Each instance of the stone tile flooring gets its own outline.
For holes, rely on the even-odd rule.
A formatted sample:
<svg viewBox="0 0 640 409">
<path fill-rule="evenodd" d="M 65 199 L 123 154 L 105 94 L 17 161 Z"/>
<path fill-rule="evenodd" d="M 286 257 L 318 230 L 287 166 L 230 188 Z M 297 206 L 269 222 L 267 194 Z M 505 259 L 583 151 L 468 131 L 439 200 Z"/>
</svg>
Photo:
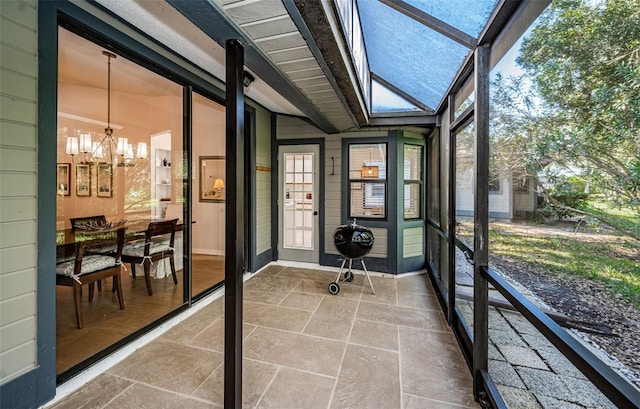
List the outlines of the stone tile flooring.
<svg viewBox="0 0 640 409">
<path fill-rule="evenodd" d="M 472 379 L 452 333 L 448 328 L 426 275 L 413 275 L 396 278 L 371 277 L 377 294 L 371 294 L 370 288 L 359 274 L 352 283 L 342 283 L 339 295 L 330 295 L 326 287 L 336 278 L 334 272 L 279 266 L 269 266 L 244 284 L 243 408 L 479 408 L 472 397 Z M 49 406 L 53 408 L 222 408 L 223 397 L 223 298 L 212 302 L 69 395 Z"/>
<path fill-rule="evenodd" d="M 489 352 L 488 371 L 509 408 L 538 409 L 615 409 L 616 405 L 611 402 L 554 346 L 520 313 L 509 309 L 489 307 Z M 457 248 L 456 259 L 456 281 L 459 294 L 473 295 L 473 267 L 465 259 L 461 251 Z M 473 323 L 473 303 L 467 298 L 457 298 L 456 305 L 466 323 Z M 540 308 L 549 309 L 527 289 L 516 283 L 511 283 L 527 298 Z M 590 344 L 584 343 L 597 357 L 614 369 L 616 365 L 603 352 L 593 348 Z M 489 297 L 509 304 L 496 290 L 490 288 Z M 567 331 L 579 341 L 584 341 L 577 331 Z"/>
</svg>

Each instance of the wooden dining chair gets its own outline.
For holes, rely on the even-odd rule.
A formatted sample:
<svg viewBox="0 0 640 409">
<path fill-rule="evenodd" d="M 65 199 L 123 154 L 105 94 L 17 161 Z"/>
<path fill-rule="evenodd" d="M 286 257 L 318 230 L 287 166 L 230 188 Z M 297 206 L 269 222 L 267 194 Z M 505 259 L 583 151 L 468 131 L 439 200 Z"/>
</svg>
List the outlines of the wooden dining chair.
<svg viewBox="0 0 640 409">
<path fill-rule="evenodd" d="M 87 216 L 75 218 L 70 218 L 71 226 L 72 229 L 75 230 L 82 228 L 83 225 L 89 225 L 93 223 L 97 225 L 100 224 L 106 224 L 106 219 L 105 215 L 97 215 L 93 216 Z"/>
<path fill-rule="evenodd" d="M 121 311 L 125 308 L 120 274 L 121 268 L 121 257 L 124 240 L 124 227 L 116 230 L 87 233 L 87 239 L 76 244 L 75 259 L 61 262 L 56 265 L 56 285 L 73 287 L 73 295 L 78 329 L 83 328 L 82 304 L 82 286 L 89 283 L 89 302 L 93 301 L 94 294 L 92 284 L 98 281 L 112 276 Z M 110 248 L 115 246 L 115 252 L 104 253 L 104 248 Z"/>
<path fill-rule="evenodd" d="M 83 227 L 88 227 L 92 225 L 98 226 L 106 224 L 106 215 L 95 215 L 93 216 L 86 216 L 74 218 L 70 218 L 71 226 L 72 230 L 75 232 L 79 230 L 84 230 Z M 102 279 L 97 282 L 98 291 L 102 291 Z M 90 285 L 90 292 L 92 292 L 94 284 L 92 282 Z M 115 291 L 115 284 L 112 289 Z"/>
<path fill-rule="evenodd" d="M 136 272 L 135 267 L 137 263 L 143 266 L 148 294 L 152 296 L 151 275 L 151 264 L 165 258 L 169 259 L 173 281 L 177 286 L 177 278 L 174 257 L 174 244 L 176 225 L 178 219 L 171 219 L 162 221 L 150 222 L 145 233 L 145 239 L 141 240 L 125 245 L 122 252 L 122 262 L 130 263 L 132 271 L 132 278 L 136 279 Z"/>
</svg>

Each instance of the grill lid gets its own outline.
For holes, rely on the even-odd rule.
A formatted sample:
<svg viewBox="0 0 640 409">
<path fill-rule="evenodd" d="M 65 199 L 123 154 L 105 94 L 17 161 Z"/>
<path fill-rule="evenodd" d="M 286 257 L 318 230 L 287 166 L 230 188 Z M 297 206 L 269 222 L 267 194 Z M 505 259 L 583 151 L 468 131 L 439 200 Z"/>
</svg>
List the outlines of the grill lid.
<svg viewBox="0 0 640 409">
<path fill-rule="evenodd" d="M 355 218 L 354 221 L 350 224 L 339 226 L 334 232 L 334 244 L 337 250 L 346 258 L 355 259 L 361 258 L 368 254 L 373 246 L 374 242 L 374 238 L 373 234 L 369 228 L 357 224 Z"/>
</svg>

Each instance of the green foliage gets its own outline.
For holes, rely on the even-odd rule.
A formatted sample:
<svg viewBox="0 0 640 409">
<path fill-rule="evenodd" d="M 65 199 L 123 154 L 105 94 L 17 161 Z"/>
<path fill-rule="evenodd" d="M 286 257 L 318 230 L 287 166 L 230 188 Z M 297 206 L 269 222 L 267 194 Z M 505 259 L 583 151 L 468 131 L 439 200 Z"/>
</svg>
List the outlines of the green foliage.
<svg viewBox="0 0 640 409">
<path fill-rule="evenodd" d="M 554 214 L 561 220 L 567 217 L 575 215 L 574 209 L 579 210 L 583 210 L 587 208 L 588 202 L 590 195 L 586 191 L 586 184 L 584 180 L 576 177 L 557 177 L 553 180 L 552 187 L 546 190 L 547 200 L 544 207 L 540 211 L 547 216 Z"/>
<path fill-rule="evenodd" d="M 524 40 L 518 62 L 532 79 L 534 88 L 539 94 L 544 112 L 544 127 L 540 127 L 542 120 L 521 115 L 521 119 L 531 125 L 539 125 L 533 134 L 527 125 L 513 124 L 520 129 L 519 134 L 529 136 L 527 153 L 531 155 L 530 162 L 541 170 L 550 164 L 560 167 L 578 169 L 583 177 L 588 179 L 590 188 L 607 194 L 607 199 L 617 205 L 632 208 L 636 214 L 640 213 L 640 0 L 612 0 L 600 2 L 581 0 L 558 0 L 552 2 L 529 37 Z M 505 92 L 520 92 L 523 90 L 502 84 Z M 507 103 L 507 97 L 502 96 L 496 102 Z"/>
<path fill-rule="evenodd" d="M 620 236 L 609 236 L 609 240 L 592 240 L 562 235 L 526 233 L 526 225 L 518 225 L 519 228 L 514 230 L 510 224 L 492 223 L 490 227 L 489 247 L 491 256 L 504 257 L 511 261 L 525 262 L 532 270 L 567 277 L 581 277 L 604 282 L 613 299 L 620 297 L 631 302 L 640 310 L 640 265 L 637 244 Z"/>
</svg>

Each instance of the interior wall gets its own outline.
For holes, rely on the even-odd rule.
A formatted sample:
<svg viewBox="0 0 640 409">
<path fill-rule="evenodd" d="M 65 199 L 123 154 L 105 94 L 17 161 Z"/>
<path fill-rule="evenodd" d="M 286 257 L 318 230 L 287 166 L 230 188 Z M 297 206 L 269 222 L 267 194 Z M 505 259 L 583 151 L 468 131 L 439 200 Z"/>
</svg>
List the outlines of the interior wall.
<svg viewBox="0 0 640 409">
<path fill-rule="evenodd" d="M 57 195 L 57 229 L 70 228 L 69 218 L 104 214 L 109 219 L 128 219 L 152 216 L 152 209 L 140 206 L 132 207 L 125 203 L 125 193 L 134 189 L 142 202 L 151 200 L 151 153 L 150 136 L 160 131 L 169 131 L 172 136 L 172 147 L 182 147 L 182 96 L 159 96 L 153 97 L 117 92 L 111 94 L 113 136 L 126 136 L 130 143 L 137 148 L 138 142 L 145 142 L 149 148 L 148 159 L 134 159 L 134 167 L 113 167 L 112 197 L 98 197 L 96 192 L 97 182 L 95 166 L 91 166 L 91 196 L 76 196 L 76 165 L 82 162 L 84 158 L 82 153 L 73 156 L 66 154 L 66 142 L 68 136 L 77 136 L 81 132 L 91 132 L 93 141 L 98 142 L 104 134 L 104 124 L 89 121 L 106 121 L 106 90 L 66 83 L 59 83 L 58 104 L 59 108 L 57 150 L 58 163 L 70 163 L 70 175 L 69 196 Z M 174 150 L 171 157 L 181 158 L 181 150 Z M 172 194 L 174 200 L 180 190 L 175 188 Z"/>
<path fill-rule="evenodd" d="M 193 158 L 192 169 L 193 173 L 192 186 L 192 220 L 196 223 L 192 224 L 192 252 L 197 254 L 224 255 L 225 249 L 224 237 L 225 233 L 225 203 L 200 201 L 200 157 L 207 156 L 225 156 L 226 152 L 225 141 L 225 107 L 194 93 L 193 104 L 193 139 L 192 144 Z"/>
</svg>

